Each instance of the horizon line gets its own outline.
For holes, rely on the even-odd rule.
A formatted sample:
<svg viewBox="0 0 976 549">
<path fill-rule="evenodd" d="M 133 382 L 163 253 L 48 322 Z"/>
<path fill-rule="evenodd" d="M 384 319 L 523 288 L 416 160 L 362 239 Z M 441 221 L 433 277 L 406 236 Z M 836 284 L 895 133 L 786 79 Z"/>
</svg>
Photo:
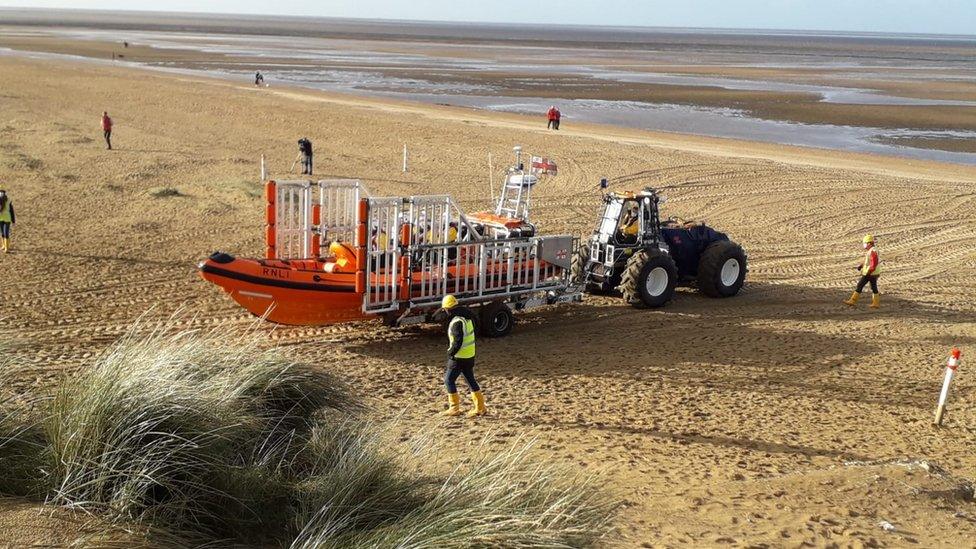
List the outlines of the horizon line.
<svg viewBox="0 0 976 549">
<path fill-rule="evenodd" d="M 351 17 L 346 16 L 277 14 L 254 12 L 231 13 L 227 12 L 146 10 L 134 9 L 99 9 L 93 8 L 12 6 L 0 5 L 0 11 L 66 12 L 108 14 L 127 14 L 200 16 L 200 15 L 232 18 L 237 17 L 266 17 L 278 19 L 316 19 L 323 20 L 392 23 L 439 24 L 443 25 L 456 24 L 485 25 L 504 25 L 510 27 L 535 27 L 530 23 L 472 20 L 439 19 L 410 19 Z M 941 33 L 909 31 L 872 31 L 843 29 L 763 27 L 733 27 L 655 26 L 608 24 L 553 23 L 549 26 L 583 29 L 619 29 L 661 31 L 754 31 L 807 34 L 822 33 L 842 35 L 865 35 L 881 37 L 901 36 L 958 38 L 976 40 L 976 34 Z M 0 21 L 0 25 L 10 25 L 17 26 L 17 22 Z M 62 22 L 59 26 L 70 26 L 70 22 Z"/>
</svg>

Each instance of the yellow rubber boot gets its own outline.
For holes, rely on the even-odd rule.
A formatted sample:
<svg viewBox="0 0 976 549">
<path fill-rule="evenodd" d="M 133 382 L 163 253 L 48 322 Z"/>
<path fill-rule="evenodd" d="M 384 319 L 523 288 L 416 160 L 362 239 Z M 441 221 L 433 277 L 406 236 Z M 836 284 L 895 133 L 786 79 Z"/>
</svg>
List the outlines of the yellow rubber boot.
<svg viewBox="0 0 976 549">
<path fill-rule="evenodd" d="M 856 305 L 859 299 L 860 295 L 858 292 L 854 292 L 848 300 L 844 301 L 845 304 L 852 307 Z"/>
<path fill-rule="evenodd" d="M 869 307 L 873 309 L 878 309 L 880 306 L 880 295 L 879 293 L 876 293 L 872 294 L 872 302 L 870 306 Z"/>
<path fill-rule="evenodd" d="M 439 413 L 443 416 L 457 416 L 461 414 L 460 403 L 460 397 L 458 393 L 448 393 L 449 408 Z"/>
<path fill-rule="evenodd" d="M 476 391 L 472 393 L 472 399 L 474 406 L 467 414 L 468 417 L 474 417 L 486 414 L 485 400 L 482 391 Z"/>
<path fill-rule="evenodd" d="M 4 253 L 8 253 L 9 249 L 9 239 L 5 238 L 1 239 L 2 241 L 2 249 Z"/>
</svg>

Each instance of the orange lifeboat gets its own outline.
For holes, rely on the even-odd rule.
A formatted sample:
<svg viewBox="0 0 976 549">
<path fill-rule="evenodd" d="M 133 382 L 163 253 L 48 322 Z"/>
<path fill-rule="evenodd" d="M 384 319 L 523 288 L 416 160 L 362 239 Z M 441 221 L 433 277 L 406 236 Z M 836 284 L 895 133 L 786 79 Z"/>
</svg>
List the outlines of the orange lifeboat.
<svg viewBox="0 0 976 549">
<path fill-rule="evenodd" d="M 362 293 L 356 293 L 356 269 L 337 267 L 340 261 L 263 259 L 244 259 L 217 252 L 199 265 L 200 274 L 203 279 L 220 287 L 249 312 L 277 323 L 296 325 L 326 325 L 369 318 L 362 310 Z"/>
</svg>

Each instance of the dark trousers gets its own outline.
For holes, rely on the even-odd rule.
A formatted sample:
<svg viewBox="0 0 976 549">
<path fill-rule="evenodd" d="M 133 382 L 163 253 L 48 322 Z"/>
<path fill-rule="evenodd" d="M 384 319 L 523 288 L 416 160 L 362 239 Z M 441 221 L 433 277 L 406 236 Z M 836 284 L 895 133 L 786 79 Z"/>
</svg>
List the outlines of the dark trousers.
<svg viewBox="0 0 976 549">
<path fill-rule="evenodd" d="M 112 131 L 110 130 L 105 130 L 104 132 L 104 136 L 105 142 L 107 143 L 107 147 L 110 151 L 112 149 L 111 140 L 111 135 Z"/>
<path fill-rule="evenodd" d="M 10 238 L 10 232 L 11 224 L 6 222 L 0 222 L 0 237 L 5 238 Z"/>
<path fill-rule="evenodd" d="M 458 392 L 456 382 L 459 376 L 463 375 L 467 384 L 472 391 L 480 391 L 480 387 L 475 378 L 474 373 L 475 358 L 463 359 L 450 358 L 447 363 L 444 380 L 448 393 L 453 394 Z"/>
<path fill-rule="evenodd" d="M 548 122 L 547 129 L 558 129 L 558 121 L 556 120 L 549 120 Z"/>
<path fill-rule="evenodd" d="M 312 155 L 303 155 L 301 160 L 303 169 L 302 175 L 312 175 L 313 171 L 313 159 Z"/>
<path fill-rule="evenodd" d="M 865 285 L 870 284 L 871 289 L 873 294 L 877 294 L 879 293 L 877 284 L 878 276 L 872 275 L 863 275 L 860 279 L 856 287 L 856 292 L 859 293 L 863 291 Z"/>
</svg>

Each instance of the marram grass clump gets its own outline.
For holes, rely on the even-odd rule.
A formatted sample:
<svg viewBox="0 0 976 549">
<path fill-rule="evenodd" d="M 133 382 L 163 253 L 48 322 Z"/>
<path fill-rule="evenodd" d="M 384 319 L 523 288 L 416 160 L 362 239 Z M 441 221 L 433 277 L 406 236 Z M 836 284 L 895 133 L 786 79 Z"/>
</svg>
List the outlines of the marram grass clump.
<svg viewBox="0 0 976 549">
<path fill-rule="evenodd" d="M 45 491 L 41 479 L 45 475 L 40 469 L 46 461 L 46 445 L 38 416 L 34 411 L 38 403 L 34 396 L 15 391 L 14 382 L 18 376 L 23 376 L 23 366 L 13 353 L 11 347 L 0 340 L 0 494 L 33 497 L 41 497 Z"/>
<path fill-rule="evenodd" d="M 615 506 L 591 481 L 535 459 L 528 443 L 519 443 L 502 452 L 492 452 L 485 443 L 474 459 L 445 470 L 431 466 L 438 450 L 429 438 L 392 442 L 386 428 L 365 421 L 340 380 L 295 361 L 279 349 L 263 349 L 253 334 L 230 340 L 221 334 L 178 331 L 162 325 L 151 331 L 139 326 L 78 373 L 62 380 L 54 395 L 34 402 L 34 412 L 26 413 L 6 394 L 0 402 L 0 493 L 46 499 L 49 503 L 93 513 L 119 524 L 137 525 L 160 543 L 314 547 L 577 547 L 591 545 L 606 535 Z"/>
<path fill-rule="evenodd" d="M 224 342 L 215 334 L 178 333 L 170 336 L 162 328 L 144 336 L 128 335 L 103 354 L 90 368 L 62 383 L 52 402 L 43 427 L 50 445 L 51 503 L 106 511 L 128 520 L 150 520 L 155 523 L 193 529 L 209 535 L 235 535 L 276 516 L 288 496 L 288 479 L 279 474 L 278 463 L 291 461 L 313 427 L 315 413 L 321 410 L 350 411 L 353 405 L 339 382 L 325 375 L 312 372 L 277 352 L 260 350 L 253 338 Z"/>
<path fill-rule="evenodd" d="M 344 495 L 333 491 L 322 491 L 329 500 L 319 504 L 292 546 L 308 548 L 383 547 L 414 549 L 434 547 L 503 547 L 522 548 L 589 547 L 608 532 L 610 518 L 616 506 L 598 488 L 593 479 L 572 474 L 561 468 L 544 463 L 531 453 L 531 444 L 520 442 L 502 452 L 490 451 L 487 441 L 474 451 L 475 457 L 441 478 L 432 478 L 423 486 L 396 494 L 400 498 L 410 494 L 409 506 L 390 518 L 374 517 L 369 528 L 343 528 L 352 518 L 338 510 L 353 510 L 357 515 L 371 513 L 384 507 L 367 500 L 361 509 L 342 504 L 352 500 L 336 501 Z M 370 493 L 373 498 L 393 495 Z"/>
</svg>

